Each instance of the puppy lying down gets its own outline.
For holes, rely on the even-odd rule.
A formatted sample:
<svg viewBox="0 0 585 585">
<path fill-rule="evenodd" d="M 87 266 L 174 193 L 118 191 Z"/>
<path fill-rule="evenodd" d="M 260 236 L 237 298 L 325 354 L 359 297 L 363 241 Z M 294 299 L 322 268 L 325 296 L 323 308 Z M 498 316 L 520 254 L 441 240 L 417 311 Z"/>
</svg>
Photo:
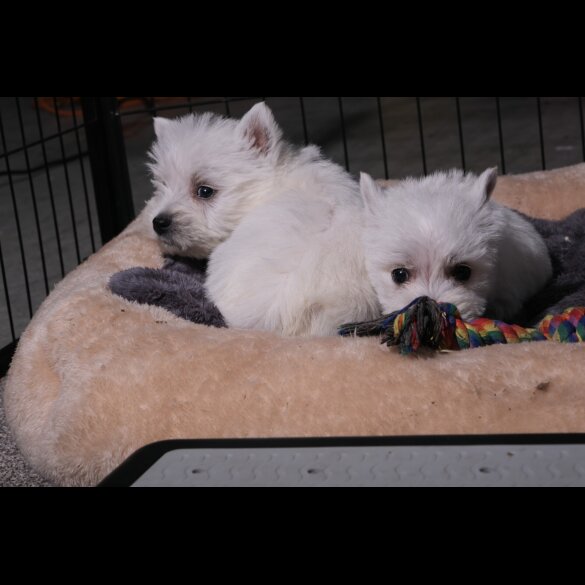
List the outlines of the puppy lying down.
<svg viewBox="0 0 585 585">
<path fill-rule="evenodd" d="M 426 296 L 441 302 L 455 304 L 465 321 L 483 316 L 506 321 L 518 314 L 524 303 L 545 285 L 552 275 L 552 266 L 544 240 L 531 223 L 514 211 L 490 200 L 497 181 L 497 169 L 489 169 L 478 177 L 458 171 L 433 174 L 420 179 L 408 179 L 385 189 L 380 188 L 369 175 L 362 174 L 361 190 L 365 203 L 365 218 L 362 237 L 368 273 L 385 314 L 400 310 L 416 298 Z"/>
<path fill-rule="evenodd" d="M 269 108 L 259 102 L 239 121 L 210 114 L 188 115 L 176 120 L 155 119 L 156 141 L 150 153 L 155 196 L 147 203 L 145 216 L 150 217 L 162 251 L 172 255 L 210 260 L 205 284 L 208 295 L 231 327 L 277 331 L 286 335 L 334 335 L 339 322 L 374 318 L 380 310 L 376 295 L 367 277 L 359 239 L 362 204 L 358 184 L 343 168 L 322 156 L 315 145 L 298 148 L 286 141 Z M 160 282 L 153 285 L 160 293 Z"/>
</svg>

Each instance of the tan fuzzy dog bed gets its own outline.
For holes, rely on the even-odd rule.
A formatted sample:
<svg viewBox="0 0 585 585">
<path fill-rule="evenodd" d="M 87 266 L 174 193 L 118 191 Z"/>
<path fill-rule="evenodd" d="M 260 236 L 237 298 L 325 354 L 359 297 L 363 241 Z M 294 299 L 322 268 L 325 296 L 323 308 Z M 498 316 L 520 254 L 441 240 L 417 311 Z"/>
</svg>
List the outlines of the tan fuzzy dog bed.
<svg viewBox="0 0 585 585">
<path fill-rule="evenodd" d="M 112 273 L 134 266 L 160 267 L 162 259 L 145 218 L 140 216 L 120 235 L 65 278 L 47 298 L 23 334 L 9 372 L 5 392 L 5 411 L 20 448 L 33 467 L 59 485 L 94 485 L 138 447 L 165 438 L 253 437 L 574 432 L 585 431 L 585 344 L 564 345 L 548 342 L 493 346 L 454 353 L 406 358 L 371 338 L 283 338 L 271 333 L 211 328 L 182 320 L 159 308 L 131 303 L 111 294 L 105 287 Z M 495 199 L 534 216 L 560 218 L 585 204 L 585 164 L 559 170 L 499 179 Z"/>
</svg>

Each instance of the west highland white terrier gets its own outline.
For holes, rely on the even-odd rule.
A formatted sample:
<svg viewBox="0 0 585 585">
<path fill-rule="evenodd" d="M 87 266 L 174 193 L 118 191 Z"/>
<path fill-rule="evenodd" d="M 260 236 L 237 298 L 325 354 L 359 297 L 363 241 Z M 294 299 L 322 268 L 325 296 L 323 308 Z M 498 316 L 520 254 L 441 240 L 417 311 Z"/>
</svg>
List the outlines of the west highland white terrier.
<svg viewBox="0 0 585 585">
<path fill-rule="evenodd" d="M 231 327 L 271 330 L 290 335 L 333 335 L 342 322 L 372 319 L 381 313 L 377 297 L 367 277 L 360 239 L 363 206 L 358 185 L 344 169 L 323 157 L 315 145 L 297 149 L 282 139 L 282 133 L 268 107 L 260 102 L 238 121 L 209 114 L 189 115 L 177 120 L 155 119 L 156 142 L 151 151 L 151 168 L 156 195 L 148 202 L 146 214 L 166 253 L 199 258 L 209 257 L 206 287 L 209 296 Z"/>
<path fill-rule="evenodd" d="M 367 271 L 385 313 L 401 309 L 418 296 L 427 296 L 437 301 L 456 304 L 464 320 L 482 316 L 511 321 L 520 310 L 524 302 L 541 289 L 552 275 L 551 261 L 544 241 L 535 228 L 517 213 L 490 200 L 497 178 L 497 169 L 488 169 L 479 177 L 459 171 L 441 172 L 419 179 L 408 179 L 384 190 L 367 174 L 362 173 L 360 185 L 365 205 L 363 240 Z"/>
</svg>

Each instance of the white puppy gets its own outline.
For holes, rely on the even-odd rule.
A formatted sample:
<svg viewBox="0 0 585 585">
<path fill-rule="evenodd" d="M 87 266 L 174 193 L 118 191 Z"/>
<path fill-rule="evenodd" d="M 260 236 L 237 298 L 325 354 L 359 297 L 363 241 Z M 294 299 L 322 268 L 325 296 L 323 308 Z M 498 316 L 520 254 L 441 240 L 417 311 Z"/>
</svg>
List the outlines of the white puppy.
<svg viewBox="0 0 585 585">
<path fill-rule="evenodd" d="M 367 270 L 385 313 L 399 310 L 418 296 L 427 296 L 441 302 L 450 302 L 457 306 L 463 318 L 467 320 L 483 315 L 502 320 L 511 320 L 526 300 L 540 289 L 552 275 L 552 267 L 545 243 L 533 227 L 517 213 L 490 200 L 497 178 L 497 169 L 488 169 L 479 177 L 457 171 L 434 174 L 421 179 L 409 179 L 383 190 L 366 174 L 361 174 L 361 191 L 366 206 L 363 239 Z"/>
<path fill-rule="evenodd" d="M 156 194 L 149 202 L 147 214 L 165 252 L 201 258 L 209 257 L 207 288 L 209 296 L 232 327 L 274 330 L 287 335 L 332 335 L 340 323 L 374 318 L 381 312 L 376 295 L 367 277 L 360 241 L 362 204 L 357 183 L 339 166 L 323 158 L 315 146 L 296 149 L 282 139 L 280 130 L 267 106 L 258 103 L 239 121 L 208 114 L 184 117 L 178 120 L 155 119 L 157 140 L 151 152 L 151 166 Z"/>
</svg>

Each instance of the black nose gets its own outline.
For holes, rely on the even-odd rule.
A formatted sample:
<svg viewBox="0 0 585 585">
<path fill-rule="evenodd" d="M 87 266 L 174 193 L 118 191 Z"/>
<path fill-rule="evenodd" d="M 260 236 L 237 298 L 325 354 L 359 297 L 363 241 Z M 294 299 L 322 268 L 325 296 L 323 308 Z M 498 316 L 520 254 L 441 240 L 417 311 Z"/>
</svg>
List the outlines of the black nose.
<svg viewBox="0 0 585 585">
<path fill-rule="evenodd" d="M 172 224 L 172 220 L 170 216 L 166 215 L 157 215 L 153 220 L 153 228 L 155 232 L 159 235 L 161 235 L 168 231 Z"/>
</svg>

